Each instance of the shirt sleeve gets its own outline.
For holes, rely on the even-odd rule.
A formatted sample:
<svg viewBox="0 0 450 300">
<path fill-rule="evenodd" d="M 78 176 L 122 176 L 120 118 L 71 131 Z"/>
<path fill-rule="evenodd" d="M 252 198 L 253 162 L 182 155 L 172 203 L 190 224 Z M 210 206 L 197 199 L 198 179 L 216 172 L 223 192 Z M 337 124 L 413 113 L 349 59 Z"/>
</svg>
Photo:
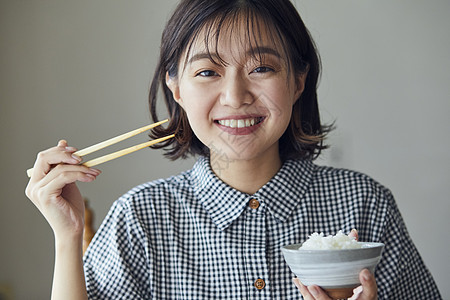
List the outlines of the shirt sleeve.
<svg viewBox="0 0 450 300">
<path fill-rule="evenodd" d="M 119 199 L 113 205 L 87 250 L 84 260 L 85 277 L 89 299 L 151 299 L 150 286 L 150 272 L 148 272 L 148 265 L 145 254 L 145 237 L 137 219 L 133 214 L 126 199 Z"/>
<path fill-rule="evenodd" d="M 387 209 L 384 230 L 381 241 L 386 245 L 380 262 L 375 273 L 378 286 L 378 293 L 379 299 L 442 299 L 437 287 L 431 274 L 425 265 L 421 257 L 409 235 L 402 217 L 392 195 L 388 190 L 384 190 L 384 196 L 387 203 Z"/>
</svg>

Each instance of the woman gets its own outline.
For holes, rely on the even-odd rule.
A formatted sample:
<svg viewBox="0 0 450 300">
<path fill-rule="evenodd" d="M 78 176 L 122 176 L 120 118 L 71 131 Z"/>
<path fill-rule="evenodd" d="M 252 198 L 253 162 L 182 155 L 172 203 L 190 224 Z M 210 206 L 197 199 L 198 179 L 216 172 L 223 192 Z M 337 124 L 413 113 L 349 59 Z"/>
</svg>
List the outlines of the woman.
<svg viewBox="0 0 450 300">
<path fill-rule="evenodd" d="M 365 269 L 361 273 L 362 290 L 357 299 L 384 299 L 441 298 L 435 284 L 410 239 L 391 193 L 385 188 L 366 176 L 355 172 L 316 166 L 312 162 L 324 148 L 323 139 L 330 128 L 320 123 L 316 93 L 320 64 L 312 39 L 292 4 L 286 0 L 207 1 L 194 0 L 180 2 L 165 28 L 161 45 L 161 55 L 150 90 L 150 108 L 153 119 L 157 121 L 156 106 L 158 90 L 162 90 L 170 117 L 169 127 L 153 129 L 152 138 L 175 132 L 176 138 L 160 145 L 171 160 L 197 154 L 198 160 L 191 170 L 170 178 L 147 183 L 135 188 L 115 202 L 87 252 L 83 262 L 81 252 L 84 205 L 75 181 L 92 182 L 101 172 L 78 165 L 81 159 L 73 156 L 75 149 L 63 141 L 38 156 L 34 173 L 27 188 L 27 194 L 48 220 L 55 234 L 56 250 L 53 298 L 96 299 L 258 299 L 299 299 L 300 294 L 292 281 L 292 275 L 281 254 L 280 246 L 303 241 L 314 231 L 333 233 L 358 228 L 360 240 L 383 242 L 387 246 L 374 276 Z M 296 284 L 305 299 L 330 299 L 318 286 L 305 287 L 296 280 Z"/>
</svg>

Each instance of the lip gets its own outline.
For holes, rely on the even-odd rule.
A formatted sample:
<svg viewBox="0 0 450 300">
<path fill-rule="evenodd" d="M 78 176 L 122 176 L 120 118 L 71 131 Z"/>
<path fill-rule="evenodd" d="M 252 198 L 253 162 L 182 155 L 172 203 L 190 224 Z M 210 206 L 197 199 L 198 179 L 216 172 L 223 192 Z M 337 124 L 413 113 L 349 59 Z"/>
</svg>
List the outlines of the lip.
<svg viewBox="0 0 450 300">
<path fill-rule="evenodd" d="M 214 119 L 214 123 L 218 128 L 227 133 L 233 135 L 246 135 L 251 134 L 257 130 L 262 124 L 266 120 L 266 116 L 256 115 L 247 115 L 243 116 L 231 116 L 223 117 L 216 119 Z M 251 118 L 259 118 L 260 120 L 258 123 L 252 126 L 239 128 L 235 127 L 235 128 L 230 127 L 219 124 L 218 121 L 227 120 L 238 120 L 249 119 Z"/>
</svg>

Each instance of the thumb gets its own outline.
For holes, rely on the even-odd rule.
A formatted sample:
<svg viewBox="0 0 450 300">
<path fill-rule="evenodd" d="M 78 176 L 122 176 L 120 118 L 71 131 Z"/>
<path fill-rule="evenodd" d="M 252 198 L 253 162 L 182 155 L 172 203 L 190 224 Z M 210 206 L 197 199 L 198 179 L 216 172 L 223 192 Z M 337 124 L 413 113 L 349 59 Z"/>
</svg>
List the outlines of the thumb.
<svg viewBox="0 0 450 300">
<path fill-rule="evenodd" d="M 362 285 L 362 292 L 357 299 L 360 300 L 373 300 L 377 299 L 377 286 L 374 275 L 367 269 L 365 269 L 360 272 L 359 278 Z"/>
<path fill-rule="evenodd" d="M 350 237 L 354 237 L 358 242 L 359 237 L 358 232 L 356 229 L 352 229 L 350 233 L 347 235 Z"/>
</svg>

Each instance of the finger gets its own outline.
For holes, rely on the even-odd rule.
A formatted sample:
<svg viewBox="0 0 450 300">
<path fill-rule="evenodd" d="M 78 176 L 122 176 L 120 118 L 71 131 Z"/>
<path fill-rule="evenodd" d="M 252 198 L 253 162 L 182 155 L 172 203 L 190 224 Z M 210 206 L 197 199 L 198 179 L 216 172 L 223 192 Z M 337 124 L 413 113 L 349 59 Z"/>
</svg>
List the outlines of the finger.
<svg viewBox="0 0 450 300">
<path fill-rule="evenodd" d="M 31 180 L 34 181 L 42 179 L 51 169 L 54 165 L 63 163 L 70 164 L 79 164 L 83 160 L 79 157 L 72 154 L 76 151 L 76 148 L 67 146 L 67 142 L 64 140 L 59 141 L 57 146 L 40 152 L 37 157 L 33 170 Z"/>
<path fill-rule="evenodd" d="M 52 180 L 48 181 L 45 185 L 41 185 L 39 189 L 37 189 L 36 196 L 34 201 L 38 207 L 42 205 L 46 206 L 52 203 L 56 200 L 61 200 L 61 196 L 63 188 L 77 181 L 86 182 L 91 182 L 95 180 L 97 176 L 92 173 L 86 173 L 82 171 L 78 170 L 74 170 L 70 171 L 58 172 L 56 176 Z M 44 184 L 41 181 L 40 184 Z"/>
<path fill-rule="evenodd" d="M 293 281 L 296 286 L 300 291 L 300 292 L 305 300 L 311 300 L 315 299 L 313 297 L 308 290 L 306 286 L 302 284 L 300 280 L 297 278 L 293 278 Z"/>
<path fill-rule="evenodd" d="M 359 278 L 361 282 L 362 286 L 362 292 L 358 298 L 356 299 L 361 300 L 372 300 L 377 299 L 377 287 L 374 275 L 367 269 L 365 269 L 360 272 Z"/>
<path fill-rule="evenodd" d="M 293 277 L 293 282 L 298 289 L 300 290 L 301 288 L 301 284 L 300 280 L 296 277 L 294 279 Z"/>
<path fill-rule="evenodd" d="M 70 146 L 68 146 L 67 141 L 63 140 L 60 140 L 58 143 L 57 147 L 62 148 L 64 148 L 64 150 L 70 153 L 73 153 L 77 151 L 77 148 Z"/>
<path fill-rule="evenodd" d="M 89 174 L 95 177 L 99 175 L 101 171 L 96 169 L 87 167 L 82 165 L 73 165 L 59 164 L 51 170 L 49 172 L 40 182 L 41 186 L 44 186 L 56 179 L 58 177 L 63 177 L 67 175 L 64 173 L 80 173 L 77 175 L 81 176 L 75 181 L 83 181 L 78 179 L 80 179 L 83 177 L 83 174 Z"/>
<path fill-rule="evenodd" d="M 67 141 L 65 140 L 61 140 L 59 141 L 58 142 L 57 147 L 66 147 L 67 145 Z"/>
<path fill-rule="evenodd" d="M 325 291 L 318 286 L 316 285 L 311 285 L 307 287 L 309 292 L 314 298 L 312 299 L 321 300 L 328 300 L 332 299 L 325 293 Z"/>
<path fill-rule="evenodd" d="M 350 233 L 348 235 L 349 237 L 353 237 L 357 240 L 359 239 L 358 232 L 356 229 L 352 229 Z"/>
<path fill-rule="evenodd" d="M 66 172 L 62 173 L 57 177 L 42 188 L 49 196 L 49 198 L 62 196 L 63 187 L 64 188 L 78 181 L 83 182 L 90 182 L 95 180 L 97 176 L 79 171 L 74 171 L 72 172 Z"/>
<path fill-rule="evenodd" d="M 300 291 L 302 295 L 305 300 L 331 300 L 328 296 L 319 286 L 315 285 L 306 286 L 302 284 L 300 280 L 298 278 L 294 278 L 293 281 L 296 286 Z"/>
<path fill-rule="evenodd" d="M 31 184 L 27 188 L 27 195 L 36 206 L 40 207 L 41 203 L 45 203 L 51 199 L 60 195 L 65 186 L 76 181 L 87 182 L 93 181 L 101 172 L 98 170 L 78 165 L 59 165 L 51 170 L 48 175 L 44 177 L 41 181 Z"/>
</svg>

